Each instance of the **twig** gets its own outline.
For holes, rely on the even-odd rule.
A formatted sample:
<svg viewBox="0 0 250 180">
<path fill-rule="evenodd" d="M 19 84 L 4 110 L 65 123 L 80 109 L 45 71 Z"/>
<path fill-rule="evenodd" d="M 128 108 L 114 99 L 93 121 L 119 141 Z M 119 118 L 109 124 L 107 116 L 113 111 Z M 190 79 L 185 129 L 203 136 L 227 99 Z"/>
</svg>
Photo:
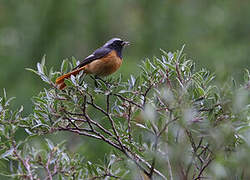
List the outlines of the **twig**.
<svg viewBox="0 0 250 180">
<path fill-rule="evenodd" d="M 172 89 L 172 85 L 171 82 L 169 78 L 169 71 L 170 70 L 166 69 L 166 81 L 167 79 L 166 83 L 167 81 L 167 86 L 171 89 Z"/>
<path fill-rule="evenodd" d="M 152 179 L 155 167 L 156 158 L 154 156 L 153 160 L 150 170 L 149 174 L 149 178 Z"/>
<path fill-rule="evenodd" d="M 180 63 L 176 62 L 176 67 L 177 77 L 179 81 L 180 82 L 182 87 L 183 87 L 183 80 L 182 80 L 179 68 L 179 64 Z"/>
<path fill-rule="evenodd" d="M 131 135 L 131 104 L 129 104 L 128 111 L 128 118 L 127 116 L 128 124 L 128 130 L 129 140 L 131 143 L 131 138 L 132 140 Z"/>
<path fill-rule="evenodd" d="M 145 107 L 146 101 L 146 97 L 149 92 L 153 86 L 153 84 L 152 82 L 143 94 L 143 107 Z"/>
<path fill-rule="evenodd" d="M 107 105 L 106 103 L 107 111 L 106 109 L 108 115 L 110 112 L 110 95 L 107 95 L 106 99 L 107 97 L 106 101 Z"/>
<path fill-rule="evenodd" d="M 145 108 L 141 105 L 137 103 L 136 103 L 132 100 L 126 98 L 119 94 L 115 94 L 117 93 L 113 94 L 111 94 L 118 97 L 122 100 L 126 101 L 140 108 L 140 109 L 144 109 Z"/>
<path fill-rule="evenodd" d="M 163 174 L 154 168 L 146 161 L 138 155 L 133 152 L 123 144 L 120 138 L 120 136 L 115 126 L 114 120 L 113 120 L 109 111 L 110 107 L 110 97 L 106 97 L 106 105 L 108 106 L 106 111 L 100 107 L 96 104 L 94 102 L 93 96 L 87 92 L 82 93 L 81 91 L 81 93 L 84 97 L 83 107 L 82 112 L 83 110 L 83 114 L 71 114 L 74 115 L 79 115 L 83 116 L 86 120 L 90 127 L 90 129 L 83 129 L 81 132 L 81 128 L 60 128 L 59 130 L 69 131 L 77 134 L 86 136 L 101 140 L 109 144 L 115 148 L 119 150 L 136 164 L 138 168 L 139 168 L 149 177 L 149 173 L 147 169 L 153 169 L 153 172 L 159 176 L 164 179 L 167 179 Z M 104 114 L 109 120 L 114 133 L 114 134 L 100 125 L 100 124 L 93 120 L 89 117 L 86 111 L 86 104 L 90 105 L 97 110 Z M 143 106 L 136 103 L 118 94 L 114 95 L 116 96 L 124 101 L 126 101 L 130 103 L 130 107 L 132 103 L 133 104 L 141 109 L 143 109 Z M 118 142 L 113 142 L 113 141 L 107 138 L 99 132 L 94 129 L 93 125 L 97 126 L 100 129 L 105 133 L 116 140 Z M 88 95 L 90 99 L 91 100 L 87 101 L 86 96 L 87 95 Z M 145 94 L 146 96 L 149 91 L 148 89 Z M 144 167 L 145 164 L 147 168 Z M 142 163 L 143 165 L 139 164 Z"/>
<path fill-rule="evenodd" d="M 99 122 L 94 121 L 87 115 L 86 110 L 86 104 L 90 104 L 91 105 L 95 108 L 102 112 L 106 112 L 104 111 L 100 108 L 100 107 L 95 104 L 94 105 L 94 101 L 92 95 L 88 94 L 91 100 L 91 102 L 89 102 L 86 100 L 86 96 L 84 96 L 83 113 L 83 117 L 84 115 L 86 119 L 87 117 L 87 121 L 88 121 L 92 124 L 93 124 L 103 131 L 105 133 L 109 135 L 109 136 L 113 136 L 113 134 L 98 123 Z"/>
<path fill-rule="evenodd" d="M 49 168 L 50 163 L 52 155 L 53 155 L 53 151 L 52 150 L 49 154 L 48 159 L 46 163 L 45 168 L 47 172 L 48 179 L 51 180 L 52 180 L 52 175 Z"/>
<path fill-rule="evenodd" d="M 109 173 L 106 173 L 100 176 L 96 176 L 89 179 L 91 180 L 100 179 L 104 179 L 106 177 L 111 177 L 116 179 L 120 179 L 120 177 L 113 175 Z"/>
<path fill-rule="evenodd" d="M 115 124 L 108 110 L 109 106 L 109 102 L 110 98 L 109 100 L 109 94 L 106 99 L 106 103 L 108 107 L 107 108 L 107 112 L 103 111 L 105 110 L 101 110 L 106 113 L 103 113 L 108 117 L 109 120 L 112 127 L 114 133 L 116 137 L 118 142 L 120 145 L 120 146 L 124 151 L 125 152 L 122 142 L 121 142 L 119 134 L 115 127 Z"/>
<path fill-rule="evenodd" d="M 172 169 L 170 161 L 168 154 L 169 154 L 168 149 L 169 148 L 166 148 L 166 152 L 167 162 L 168 168 L 170 179 L 171 180 L 173 180 L 173 176 Z"/>
<path fill-rule="evenodd" d="M 157 136 L 160 137 L 161 136 L 164 131 L 165 133 L 165 131 L 169 125 L 178 119 L 177 117 L 175 118 L 174 119 L 167 122 Z"/>
<path fill-rule="evenodd" d="M 201 176 L 203 172 L 208 166 L 212 161 L 214 159 L 210 158 L 209 158 L 206 164 L 203 166 L 198 175 L 195 179 L 196 180 L 201 179 Z"/>
<path fill-rule="evenodd" d="M 91 134 L 86 132 L 82 132 L 76 129 L 61 128 L 57 130 L 62 131 L 69 131 L 75 133 L 79 135 L 85 135 L 83 136 L 93 137 L 91 138 L 102 140 L 106 142 L 117 149 L 121 150 L 121 148 L 116 144 L 110 140 L 106 138 L 103 136 L 101 137 L 98 135 Z"/>
</svg>

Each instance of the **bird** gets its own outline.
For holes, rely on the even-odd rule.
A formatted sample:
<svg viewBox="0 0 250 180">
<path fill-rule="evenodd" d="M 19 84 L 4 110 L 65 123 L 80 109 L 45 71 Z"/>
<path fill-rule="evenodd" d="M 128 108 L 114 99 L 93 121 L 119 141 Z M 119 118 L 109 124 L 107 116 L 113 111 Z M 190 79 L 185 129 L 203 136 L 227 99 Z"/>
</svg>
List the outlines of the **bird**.
<svg viewBox="0 0 250 180">
<path fill-rule="evenodd" d="M 122 40 L 119 38 L 113 38 L 108 41 L 101 47 L 97 49 L 91 54 L 81 61 L 78 66 L 76 66 L 73 70 L 68 73 L 58 77 L 55 82 L 58 89 L 63 90 L 66 86 L 64 80 L 68 78 L 72 75 L 76 75 L 82 71 L 87 74 L 92 74 L 97 77 L 100 77 L 107 76 L 117 71 L 120 67 L 122 63 L 122 53 L 124 46 L 131 44 L 127 41 Z"/>
</svg>

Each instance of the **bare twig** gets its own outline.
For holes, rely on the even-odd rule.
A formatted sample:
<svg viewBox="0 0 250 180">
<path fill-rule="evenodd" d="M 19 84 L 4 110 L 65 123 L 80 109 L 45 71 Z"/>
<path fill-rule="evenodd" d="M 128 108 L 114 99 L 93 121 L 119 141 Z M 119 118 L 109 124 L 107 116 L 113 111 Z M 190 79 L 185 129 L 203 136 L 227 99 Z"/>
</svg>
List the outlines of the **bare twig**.
<svg viewBox="0 0 250 180">
<path fill-rule="evenodd" d="M 130 142 L 131 140 L 131 104 L 129 104 L 128 110 L 128 114 L 127 118 L 128 122 L 128 132 Z"/>
<path fill-rule="evenodd" d="M 144 109 L 145 108 L 141 105 L 135 102 L 134 101 L 124 97 L 122 95 L 115 93 L 116 94 L 111 94 L 118 97 L 122 100 L 126 101 L 140 108 L 140 109 Z"/>
<path fill-rule="evenodd" d="M 110 112 L 110 95 L 107 95 L 106 99 L 107 97 L 106 104 L 107 102 L 106 106 L 107 110 L 106 111 L 108 115 Z"/>
<path fill-rule="evenodd" d="M 102 140 L 114 147 L 119 150 L 121 150 L 121 148 L 116 144 L 110 140 L 104 137 L 105 136 L 100 136 L 99 132 L 98 135 L 92 134 L 85 132 L 79 131 L 81 130 L 74 129 L 62 128 L 57 129 L 60 131 L 67 131 L 75 133 L 79 135 L 85 135 L 83 136 L 93 137 L 91 138 Z"/>
<path fill-rule="evenodd" d="M 90 180 L 101 179 L 103 179 L 107 177 L 111 177 L 116 179 L 120 179 L 120 177 L 113 175 L 109 173 L 105 173 L 105 174 L 98 176 L 97 176 L 90 178 Z"/>
<path fill-rule="evenodd" d="M 204 171 L 212 161 L 214 159 L 212 158 L 209 157 L 209 158 L 205 165 L 204 164 L 200 171 L 198 175 L 195 179 L 196 180 L 201 179 L 202 174 Z"/>
<path fill-rule="evenodd" d="M 142 94 L 143 96 L 143 107 L 145 107 L 146 101 L 147 100 L 146 97 L 153 86 L 155 84 L 151 83 L 144 93 Z"/>
</svg>

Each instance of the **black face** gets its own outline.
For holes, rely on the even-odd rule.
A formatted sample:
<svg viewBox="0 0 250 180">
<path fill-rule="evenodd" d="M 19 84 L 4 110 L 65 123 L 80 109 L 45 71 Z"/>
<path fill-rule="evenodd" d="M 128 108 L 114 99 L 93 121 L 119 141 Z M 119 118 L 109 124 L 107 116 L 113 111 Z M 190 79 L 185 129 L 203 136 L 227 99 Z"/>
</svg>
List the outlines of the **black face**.
<svg viewBox="0 0 250 180">
<path fill-rule="evenodd" d="M 121 40 L 122 39 L 116 38 L 114 38 L 105 43 L 103 47 L 109 48 L 114 50 L 117 51 L 119 57 L 120 56 L 122 59 L 122 50 L 125 45 L 129 45 L 129 42 Z"/>
<path fill-rule="evenodd" d="M 124 46 L 129 44 L 129 43 L 118 38 L 114 38 L 110 40 L 103 46 L 106 47 L 111 48 L 112 49 L 116 49 L 114 50 L 119 49 L 120 49 Z"/>
</svg>

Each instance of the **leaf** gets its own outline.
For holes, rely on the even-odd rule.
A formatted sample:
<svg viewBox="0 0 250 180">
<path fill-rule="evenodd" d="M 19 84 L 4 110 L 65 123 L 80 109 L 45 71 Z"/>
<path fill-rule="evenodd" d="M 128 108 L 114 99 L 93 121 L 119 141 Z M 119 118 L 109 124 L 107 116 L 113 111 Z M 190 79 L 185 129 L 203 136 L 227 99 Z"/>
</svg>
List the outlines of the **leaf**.
<svg viewBox="0 0 250 180">
<path fill-rule="evenodd" d="M 41 63 L 42 66 L 45 66 L 45 62 L 46 56 L 45 54 L 42 58 Z"/>
<path fill-rule="evenodd" d="M 190 72 L 193 73 L 195 69 L 195 63 L 192 63 L 191 67 L 190 68 Z"/>
<path fill-rule="evenodd" d="M 54 145 L 52 141 L 48 139 L 45 139 L 50 150 L 52 150 L 54 147 Z"/>
<path fill-rule="evenodd" d="M 174 71 L 175 71 L 175 66 L 170 64 L 171 63 L 166 63 L 165 65 L 170 69 Z"/>
<path fill-rule="evenodd" d="M 8 106 L 9 105 L 11 101 L 15 99 L 15 97 L 12 97 L 10 98 L 6 101 L 5 106 Z"/>
<path fill-rule="evenodd" d="M 4 158 L 13 154 L 14 150 L 13 146 L 12 148 L 8 150 L 1 155 L 1 158 Z"/>
<path fill-rule="evenodd" d="M 168 55 L 168 53 L 162 49 L 160 47 L 160 51 L 166 56 Z"/>
<path fill-rule="evenodd" d="M 200 95 L 200 96 L 204 96 L 205 94 L 205 92 L 203 88 L 201 88 L 197 83 L 197 89 Z"/>
<path fill-rule="evenodd" d="M 92 175 L 93 173 L 92 168 L 91 164 L 92 166 L 92 163 L 88 161 L 87 164 L 87 168 L 90 174 Z"/>
<path fill-rule="evenodd" d="M 137 126 L 144 129 L 149 129 L 147 127 L 142 124 L 136 123 L 136 127 Z"/>
<path fill-rule="evenodd" d="M 48 78 L 46 76 L 42 75 L 40 76 L 43 81 L 49 84 L 50 82 Z"/>
<path fill-rule="evenodd" d="M 40 74 L 36 71 L 30 68 L 25 68 L 26 70 L 36 74 L 40 76 Z"/>
<path fill-rule="evenodd" d="M 43 74 L 43 69 L 41 64 L 39 63 L 37 63 L 37 66 L 38 72 L 40 75 Z"/>
<path fill-rule="evenodd" d="M 239 133 L 241 133 L 245 131 L 249 130 L 250 126 L 250 125 L 244 125 L 246 126 L 241 126 L 236 128 L 236 131 Z"/>
<path fill-rule="evenodd" d="M 171 62 L 174 58 L 174 54 L 170 52 L 167 53 L 168 59 L 168 61 Z"/>
<path fill-rule="evenodd" d="M 68 68 L 68 59 L 64 59 L 61 65 L 61 71 L 62 73 L 66 73 Z"/>
<path fill-rule="evenodd" d="M 64 79 L 64 82 L 68 88 L 69 87 L 74 86 L 74 85 L 71 80 L 67 79 Z"/>
<path fill-rule="evenodd" d="M 131 83 L 132 87 L 134 87 L 136 79 L 135 79 L 133 75 L 130 76 L 131 81 L 132 85 Z"/>
<path fill-rule="evenodd" d="M 74 75 L 72 75 L 70 76 L 72 83 L 76 86 L 77 86 L 76 79 Z"/>
<path fill-rule="evenodd" d="M 33 133 L 27 128 L 25 128 L 26 133 L 29 135 L 33 135 Z"/>
<path fill-rule="evenodd" d="M 250 73 L 248 69 L 245 69 L 244 78 L 245 83 L 246 82 L 250 81 Z"/>
<path fill-rule="evenodd" d="M 177 62 L 179 62 L 181 56 L 185 47 L 185 44 L 184 44 L 181 49 L 182 50 L 178 51 Z"/>
<path fill-rule="evenodd" d="M 118 92 L 119 94 L 128 93 L 132 91 L 122 89 L 123 90 L 121 90 Z"/>
<path fill-rule="evenodd" d="M 75 57 L 73 55 L 72 58 L 72 63 L 75 68 L 77 65 L 77 61 Z"/>
<path fill-rule="evenodd" d="M 5 87 L 3 90 L 2 104 L 2 106 L 5 106 L 5 102 L 7 101 L 7 97 Z"/>
<path fill-rule="evenodd" d="M 207 77 L 206 82 L 206 84 L 209 84 L 216 76 L 213 74 L 211 74 L 211 75 Z"/>
</svg>

